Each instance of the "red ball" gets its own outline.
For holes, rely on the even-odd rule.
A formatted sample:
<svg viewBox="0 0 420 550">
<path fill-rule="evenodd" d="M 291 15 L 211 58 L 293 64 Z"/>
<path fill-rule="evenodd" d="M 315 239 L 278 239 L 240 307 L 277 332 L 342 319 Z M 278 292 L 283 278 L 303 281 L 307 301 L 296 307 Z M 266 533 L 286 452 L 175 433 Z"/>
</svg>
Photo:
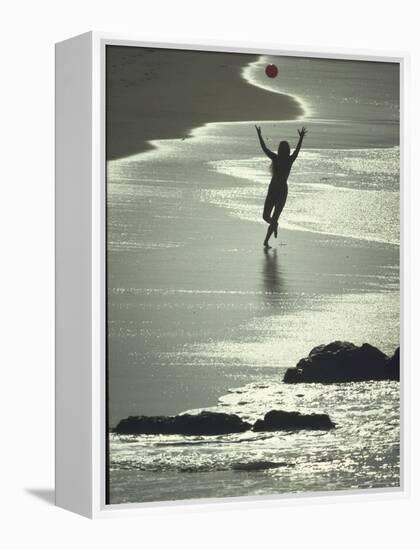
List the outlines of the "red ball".
<svg viewBox="0 0 420 550">
<path fill-rule="evenodd" d="M 270 78 L 274 78 L 276 77 L 278 73 L 278 69 L 276 65 L 272 64 L 268 64 L 270 65 L 267 65 L 265 71 L 266 75 Z"/>
</svg>

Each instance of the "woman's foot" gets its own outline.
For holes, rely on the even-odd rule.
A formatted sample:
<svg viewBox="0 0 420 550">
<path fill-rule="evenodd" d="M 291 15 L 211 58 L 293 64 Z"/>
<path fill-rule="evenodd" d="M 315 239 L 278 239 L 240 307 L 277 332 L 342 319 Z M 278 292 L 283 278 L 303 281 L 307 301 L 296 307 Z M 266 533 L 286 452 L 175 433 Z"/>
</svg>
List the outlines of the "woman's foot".
<svg viewBox="0 0 420 550">
<path fill-rule="evenodd" d="M 267 243 L 269 242 L 264 242 L 264 247 L 267 251 L 267 249 L 271 249 L 272 247 Z"/>
<path fill-rule="evenodd" d="M 274 226 L 274 237 L 277 238 L 278 230 L 278 224 L 277 222 Z"/>
</svg>

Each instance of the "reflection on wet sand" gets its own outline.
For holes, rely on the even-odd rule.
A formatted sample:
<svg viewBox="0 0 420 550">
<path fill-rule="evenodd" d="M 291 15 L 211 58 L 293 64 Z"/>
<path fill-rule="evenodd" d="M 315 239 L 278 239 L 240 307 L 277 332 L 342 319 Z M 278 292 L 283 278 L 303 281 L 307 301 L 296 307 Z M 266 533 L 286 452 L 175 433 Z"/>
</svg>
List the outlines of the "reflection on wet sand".
<svg viewBox="0 0 420 550">
<path fill-rule="evenodd" d="M 283 301 L 282 298 L 286 291 L 286 285 L 279 266 L 277 253 L 277 249 L 264 249 L 264 253 L 262 269 L 262 277 L 264 289 L 264 299 L 268 301 L 271 306 L 281 306 Z"/>
</svg>

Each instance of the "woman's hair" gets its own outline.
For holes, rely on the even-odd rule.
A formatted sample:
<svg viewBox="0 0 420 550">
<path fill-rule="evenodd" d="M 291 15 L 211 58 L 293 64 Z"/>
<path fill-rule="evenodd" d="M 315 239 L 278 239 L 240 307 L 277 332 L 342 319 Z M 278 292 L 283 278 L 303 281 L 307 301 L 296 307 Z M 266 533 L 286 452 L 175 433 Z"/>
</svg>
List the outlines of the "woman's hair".
<svg viewBox="0 0 420 550">
<path fill-rule="evenodd" d="M 290 154 L 290 146 L 288 142 L 286 141 L 282 141 L 279 143 L 278 152 L 278 159 L 283 160 L 289 158 Z M 272 161 L 270 168 L 271 173 L 273 174 L 274 166 L 273 166 L 275 161 Z"/>
<path fill-rule="evenodd" d="M 288 158 L 290 155 L 290 146 L 288 142 L 286 141 L 281 141 L 279 144 L 278 150 L 278 154 L 279 158 L 284 159 Z"/>
</svg>

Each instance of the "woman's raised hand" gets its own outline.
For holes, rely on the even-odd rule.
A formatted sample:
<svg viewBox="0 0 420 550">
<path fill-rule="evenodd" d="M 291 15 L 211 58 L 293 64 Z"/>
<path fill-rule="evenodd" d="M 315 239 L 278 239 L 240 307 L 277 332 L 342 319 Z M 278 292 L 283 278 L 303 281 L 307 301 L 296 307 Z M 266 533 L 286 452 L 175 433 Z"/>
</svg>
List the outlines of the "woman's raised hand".
<svg viewBox="0 0 420 550">
<path fill-rule="evenodd" d="M 307 129 L 304 127 L 302 127 L 302 129 L 297 131 L 299 135 L 302 139 L 307 133 Z"/>
<path fill-rule="evenodd" d="M 256 130 L 258 134 L 261 134 L 261 126 L 259 126 L 255 125 Z"/>
</svg>

